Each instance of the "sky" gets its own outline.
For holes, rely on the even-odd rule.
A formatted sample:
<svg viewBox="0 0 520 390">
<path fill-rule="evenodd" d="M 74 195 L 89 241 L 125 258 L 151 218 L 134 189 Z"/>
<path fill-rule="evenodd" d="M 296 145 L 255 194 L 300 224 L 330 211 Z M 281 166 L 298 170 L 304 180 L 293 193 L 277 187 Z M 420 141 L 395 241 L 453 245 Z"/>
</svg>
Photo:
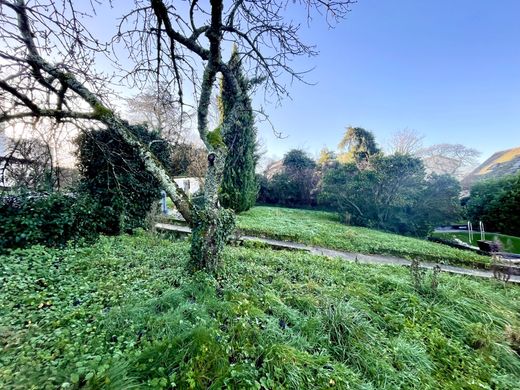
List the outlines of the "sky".
<svg viewBox="0 0 520 390">
<path fill-rule="evenodd" d="M 277 131 L 284 135 L 278 139 L 268 123 L 257 123 L 266 158 L 280 158 L 292 148 L 301 148 L 315 157 L 324 146 L 334 150 L 348 126 L 362 127 L 373 132 L 379 144 L 384 148 L 394 132 L 408 128 L 422 134 L 426 146 L 438 143 L 460 143 L 481 151 L 481 162 L 497 151 L 520 146 L 520 0 L 358 0 L 345 20 L 341 21 L 332 29 L 317 15 L 309 25 L 297 14 L 288 16 L 303 21 L 301 34 L 305 42 L 315 44 L 319 53 L 316 57 L 294 59 L 294 67 L 300 70 L 313 69 L 305 78 L 311 85 L 296 83 L 289 87 L 291 99 L 285 99 L 280 106 L 262 101 L 263 93 L 254 98 L 255 108 L 263 107 Z M 115 0 L 112 9 L 106 7 L 88 23 L 96 35 L 111 36 L 114 32 L 115 18 L 132 6 L 130 1 Z M 91 4 L 86 0 L 79 0 L 78 3 Z M 96 64 L 103 69 L 105 63 Z"/>
<path fill-rule="evenodd" d="M 325 146 L 335 149 L 347 126 L 358 126 L 373 131 L 380 145 L 384 146 L 394 132 L 406 128 L 413 129 L 425 136 L 424 143 L 428 145 L 439 143 L 460 143 L 483 152 L 480 160 L 484 160 L 497 151 L 520 145 L 520 0 L 435 0 L 359 0 L 347 17 L 332 30 L 318 21 L 302 31 L 305 41 L 317 44 L 319 56 L 295 63 L 303 68 L 315 67 L 306 79 L 316 85 L 293 84 L 290 90 L 293 100 L 285 100 L 278 109 L 271 105 L 264 106 L 276 128 L 287 138 L 277 139 L 267 124 L 259 124 L 259 131 L 267 155 L 280 157 L 291 148 L 302 148 L 314 156 Z M 265 104 L 257 98 L 256 104 Z"/>
</svg>

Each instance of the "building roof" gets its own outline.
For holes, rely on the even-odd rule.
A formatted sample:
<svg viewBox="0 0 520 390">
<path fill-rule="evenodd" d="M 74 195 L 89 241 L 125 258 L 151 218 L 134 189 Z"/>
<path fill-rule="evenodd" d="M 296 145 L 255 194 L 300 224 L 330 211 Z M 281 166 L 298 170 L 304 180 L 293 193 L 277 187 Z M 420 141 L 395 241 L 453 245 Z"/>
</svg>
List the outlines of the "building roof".
<svg viewBox="0 0 520 390">
<path fill-rule="evenodd" d="M 520 147 L 513 148 L 495 153 L 469 174 L 461 181 L 464 188 L 468 188 L 477 181 L 488 179 L 499 178 L 506 175 L 514 174 L 520 171 Z"/>
</svg>

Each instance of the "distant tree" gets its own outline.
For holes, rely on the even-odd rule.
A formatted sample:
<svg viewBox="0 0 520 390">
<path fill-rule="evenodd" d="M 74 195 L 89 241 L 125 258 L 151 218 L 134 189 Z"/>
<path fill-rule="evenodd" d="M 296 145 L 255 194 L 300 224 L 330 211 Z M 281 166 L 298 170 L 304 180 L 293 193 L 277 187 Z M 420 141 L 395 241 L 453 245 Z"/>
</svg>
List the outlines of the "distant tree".
<svg viewBox="0 0 520 390">
<path fill-rule="evenodd" d="M 401 233 L 410 233 L 410 229 L 407 225 L 409 221 L 404 210 L 409 211 L 414 205 L 423 183 L 425 174 L 423 165 L 419 159 L 410 156 L 402 155 L 395 155 L 397 156 L 377 157 L 371 161 L 374 175 L 370 176 L 375 180 L 373 189 L 374 193 L 373 196 L 375 209 L 377 214 L 377 227 L 387 230 L 394 231 Z"/>
<path fill-rule="evenodd" d="M 77 178 L 77 171 L 71 167 L 65 165 L 72 148 L 67 139 L 63 126 L 49 126 L 43 123 L 38 123 L 43 128 L 32 129 L 30 137 L 24 136 L 24 131 L 15 134 L 13 138 L 6 138 L 6 146 L 5 161 L 0 172 L 0 176 L 13 187 L 18 189 L 36 191 L 55 191 L 70 187 Z"/>
<path fill-rule="evenodd" d="M 339 164 L 325 172 L 321 191 L 318 197 L 320 203 L 338 212 L 347 223 L 381 229 L 403 234 L 423 236 L 436 224 L 458 217 L 458 209 L 454 205 L 458 203 L 458 185 L 450 178 L 434 176 L 426 181 L 424 168 L 420 159 L 407 155 L 400 154 L 385 156 L 378 154 L 371 159 L 369 168 L 361 169 L 354 163 Z"/>
<path fill-rule="evenodd" d="M 460 182 L 452 176 L 448 175 L 444 175 L 430 174 L 426 179 L 423 189 L 418 195 L 417 201 L 411 211 L 409 222 L 414 229 L 417 235 L 424 235 L 436 227 L 449 224 L 461 218 L 462 214 L 462 209 L 459 197 L 461 190 Z"/>
<path fill-rule="evenodd" d="M 187 130 L 191 123 L 191 116 L 188 112 L 183 111 L 176 100 L 176 97 L 171 95 L 171 93 L 163 88 L 156 89 L 150 88 L 126 100 L 128 105 L 129 117 L 134 124 L 144 124 L 151 129 L 155 129 L 161 137 L 165 139 L 173 146 L 186 142 Z"/>
<path fill-rule="evenodd" d="M 49 146 L 37 138 L 21 138 L 19 139 L 9 139 L 7 143 L 7 151 L 6 162 L 2 169 L 2 176 L 6 183 L 9 183 L 17 189 L 48 191 L 54 189 L 54 171 L 52 167 L 52 155 Z"/>
<path fill-rule="evenodd" d="M 370 131 L 357 127 L 348 127 L 343 137 L 338 146 L 338 148 L 341 152 L 338 157 L 340 162 L 345 163 L 354 162 L 362 167 L 366 167 L 371 157 L 379 153 L 380 150 L 376 143 L 374 136 Z"/>
<path fill-rule="evenodd" d="M 423 148 L 423 142 L 424 136 L 420 135 L 416 130 L 410 129 L 404 129 L 394 133 L 388 143 L 387 149 L 389 154 L 406 154 L 414 156 Z"/>
<path fill-rule="evenodd" d="M 375 172 L 371 170 L 360 171 L 354 162 L 345 164 L 339 164 L 328 170 L 324 173 L 321 190 L 318 196 L 319 203 L 340 213 L 343 220 L 347 223 L 364 226 L 374 226 L 378 218 L 377 215 L 375 194 L 374 189 L 376 181 Z"/>
<path fill-rule="evenodd" d="M 318 165 L 324 167 L 322 166 L 326 166 L 335 162 L 337 158 L 337 156 L 335 152 L 328 149 L 329 148 L 324 148 L 320 151 L 318 159 Z"/>
<path fill-rule="evenodd" d="M 250 81 L 245 77 L 236 45 L 234 46 L 230 60 L 228 64 L 243 92 L 241 96 L 243 100 L 242 109 L 237 115 L 235 120 L 222 135 L 227 149 L 226 161 L 223 173 L 222 185 L 220 193 L 220 201 L 224 207 L 233 209 L 236 213 L 247 210 L 255 204 L 258 194 L 258 183 L 256 178 L 257 148 L 257 137 L 251 100 L 248 95 Z M 222 119 L 227 117 L 234 95 L 225 79 L 222 79 L 219 103 Z"/>
<path fill-rule="evenodd" d="M 307 153 L 300 149 L 293 149 L 284 155 L 283 161 L 283 165 L 286 171 L 291 174 L 300 174 L 316 167 L 316 163 L 313 159 L 309 157 Z"/>
<path fill-rule="evenodd" d="M 475 149 L 459 144 L 436 144 L 418 151 L 417 154 L 423 161 L 427 170 L 433 173 L 440 174 L 448 174 L 460 179 L 473 167 L 477 165 L 477 157 L 479 157 L 481 153 Z"/>
<path fill-rule="evenodd" d="M 468 218 L 474 223 L 482 220 L 487 231 L 502 233 L 516 236 L 520 236 L 520 174 L 516 174 L 498 179 L 482 181 L 473 185 L 470 191 L 470 197 L 466 205 Z"/>
<path fill-rule="evenodd" d="M 267 185 L 267 190 L 263 183 L 262 195 L 262 199 L 272 203 L 276 203 L 291 206 L 307 206 L 315 203 L 314 191 L 317 183 L 317 177 L 315 173 L 316 164 L 304 151 L 297 149 L 293 149 L 286 154 L 282 161 L 282 170 L 272 176 Z"/>
</svg>

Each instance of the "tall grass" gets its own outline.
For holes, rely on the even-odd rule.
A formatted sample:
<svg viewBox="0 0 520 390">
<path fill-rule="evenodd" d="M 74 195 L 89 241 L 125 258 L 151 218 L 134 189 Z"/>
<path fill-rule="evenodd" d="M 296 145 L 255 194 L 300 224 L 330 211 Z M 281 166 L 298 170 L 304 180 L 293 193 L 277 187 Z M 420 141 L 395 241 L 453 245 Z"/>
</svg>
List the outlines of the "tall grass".
<svg viewBox="0 0 520 390">
<path fill-rule="evenodd" d="M 256 235 L 283 240 L 288 240 L 350 252 L 393 255 L 410 259 L 414 258 L 423 261 L 441 262 L 471 266 L 473 265 L 486 266 L 490 264 L 490 259 L 472 252 L 459 250 L 445 245 L 414 238 L 402 236 L 366 228 L 345 225 L 339 222 L 338 215 L 328 212 L 263 206 L 254 208 L 237 216 L 237 222 L 239 229 L 248 234 Z"/>
<path fill-rule="evenodd" d="M 189 250 L 187 242 L 171 242 L 142 234 L 130 237 L 103 238 L 92 248 L 56 250 L 37 247 L 0 258 L 1 287 L 0 292 L 0 387 L 11 389 L 50 388 L 113 388 L 308 389 L 394 389 L 398 388 L 441 389 L 483 388 L 516 389 L 520 381 L 520 358 L 514 349 L 520 326 L 520 289 L 514 286 L 442 274 L 435 295 L 417 291 L 407 269 L 397 267 L 357 265 L 305 254 L 254 248 L 227 248 L 219 275 L 215 278 L 199 273 L 192 276 L 185 271 Z"/>
</svg>

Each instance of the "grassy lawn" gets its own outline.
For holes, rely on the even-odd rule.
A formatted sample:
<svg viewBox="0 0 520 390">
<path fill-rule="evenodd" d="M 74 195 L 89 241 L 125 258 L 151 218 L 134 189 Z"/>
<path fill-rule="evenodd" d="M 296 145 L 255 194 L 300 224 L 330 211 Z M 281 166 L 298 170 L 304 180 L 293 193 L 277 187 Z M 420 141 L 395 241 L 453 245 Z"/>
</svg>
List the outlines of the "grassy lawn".
<svg viewBox="0 0 520 390">
<path fill-rule="evenodd" d="M 409 258 L 417 258 L 421 260 L 438 262 L 443 261 L 447 263 L 469 265 L 477 263 L 482 264 L 489 264 L 489 258 L 467 251 L 463 251 L 440 244 L 365 228 L 344 225 L 340 223 L 336 214 L 327 212 L 273 207 L 254 207 L 254 208 L 238 216 L 238 227 L 245 233 L 284 240 L 291 240 L 313 245 L 354 252 L 370 254 L 387 254 Z"/>
<path fill-rule="evenodd" d="M 501 234 L 493 233 L 485 233 L 485 240 L 496 241 L 502 242 L 503 250 L 507 252 L 516 253 L 520 254 L 520 238 L 518 237 Z M 470 243 L 469 237 L 467 232 L 448 233 L 442 232 L 434 232 L 431 236 L 447 239 L 451 239 L 456 238 L 464 242 L 469 243 L 474 246 L 478 246 L 477 241 L 481 239 L 481 236 L 479 232 L 475 232 L 473 238 Z"/>
<path fill-rule="evenodd" d="M 253 248 L 227 248 L 221 271 L 216 279 L 203 274 L 190 275 L 185 271 L 189 248 L 187 242 L 172 242 L 143 233 L 133 236 L 102 238 L 90 248 L 57 250 L 35 247 L 0 258 L 0 389 L 123 389 L 138 388 L 161 389 L 177 388 L 282 389 L 391 389 L 402 388 L 435 389 L 520 389 L 520 289 L 516 286 L 442 274 L 437 289 L 432 288 L 428 277 L 420 289 L 415 288 L 406 268 L 361 265 L 299 253 Z M 331 220 L 322 213 L 324 223 Z"/>
</svg>

